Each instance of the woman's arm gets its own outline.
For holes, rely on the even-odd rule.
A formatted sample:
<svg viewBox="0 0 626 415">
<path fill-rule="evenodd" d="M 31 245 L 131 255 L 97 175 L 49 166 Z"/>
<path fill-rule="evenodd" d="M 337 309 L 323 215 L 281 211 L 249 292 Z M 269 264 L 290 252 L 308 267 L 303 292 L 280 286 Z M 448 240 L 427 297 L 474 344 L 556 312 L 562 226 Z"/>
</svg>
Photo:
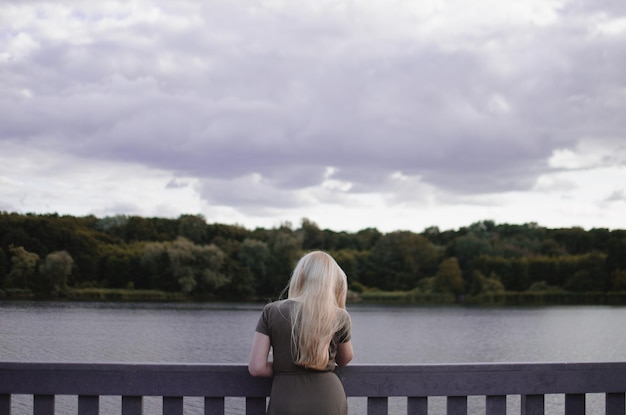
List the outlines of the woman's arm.
<svg viewBox="0 0 626 415">
<path fill-rule="evenodd" d="M 269 336 L 255 331 L 255 336 L 253 340 L 252 348 L 250 354 L 248 368 L 249 372 L 252 376 L 267 377 L 273 376 L 273 364 L 268 359 L 271 345 Z"/>
<path fill-rule="evenodd" d="M 346 366 L 353 358 L 353 350 L 352 345 L 350 341 L 338 344 L 337 353 L 335 359 L 336 364 L 340 366 Z"/>
</svg>

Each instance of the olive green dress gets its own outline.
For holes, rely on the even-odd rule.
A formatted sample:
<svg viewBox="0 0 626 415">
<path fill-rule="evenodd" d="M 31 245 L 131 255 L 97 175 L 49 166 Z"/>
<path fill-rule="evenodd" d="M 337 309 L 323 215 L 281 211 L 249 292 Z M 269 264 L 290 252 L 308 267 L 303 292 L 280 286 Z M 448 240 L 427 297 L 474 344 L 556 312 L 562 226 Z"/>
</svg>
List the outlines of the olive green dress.
<svg viewBox="0 0 626 415">
<path fill-rule="evenodd" d="M 329 346 L 329 354 L 330 360 L 326 369 L 322 371 L 307 369 L 294 363 L 292 355 L 291 322 L 291 315 L 296 303 L 288 299 L 266 304 L 256 327 L 256 331 L 269 336 L 273 352 L 273 365 L 274 375 L 267 415 L 347 415 L 347 399 L 341 382 L 334 372 L 337 349 L 340 343 L 348 342 L 351 337 L 351 327 L 348 311 L 342 310 L 345 316 L 341 316 L 344 323 L 342 329 L 335 334 Z"/>
</svg>

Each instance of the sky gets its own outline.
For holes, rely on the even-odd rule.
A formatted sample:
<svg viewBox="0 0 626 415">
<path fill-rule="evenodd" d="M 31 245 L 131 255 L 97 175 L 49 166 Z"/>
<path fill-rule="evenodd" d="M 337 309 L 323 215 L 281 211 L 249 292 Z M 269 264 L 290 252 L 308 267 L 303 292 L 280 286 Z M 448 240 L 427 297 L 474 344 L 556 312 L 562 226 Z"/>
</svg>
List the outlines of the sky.
<svg viewBox="0 0 626 415">
<path fill-rule="evenodd" d="M 319 0 L 308 2 L 281 0 L 178 0 L 174 1 L 4 0 L 0 4 L 0 211 L 102 217 L 121 215 L 174 218 L 184 214 L 203 215 L 209 223 L 236 224 L 250 229 L 278 227 L 288 222 L 297 228 L 304 217 L 324 229 L 353 232 L 372 227 L 386 233 L 397 230 L 456 229 L 484 220 L 512 224 L 536 223 L 549 228 L 568 227 L 626 229 L 626 3 L 622 0 Z"/>
</svg>

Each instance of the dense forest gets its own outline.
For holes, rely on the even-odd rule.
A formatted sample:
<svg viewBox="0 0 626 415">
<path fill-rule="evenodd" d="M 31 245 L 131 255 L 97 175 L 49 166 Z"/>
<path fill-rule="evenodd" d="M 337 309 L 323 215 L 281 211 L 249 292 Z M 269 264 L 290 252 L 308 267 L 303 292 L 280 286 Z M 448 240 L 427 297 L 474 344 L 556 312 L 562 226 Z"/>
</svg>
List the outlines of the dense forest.
<svg viewBox="0 0 626 415">
<path fill-rule="evenodd" d="M 322 229 L 305 217 L 297 227 L 288 222 L 271 229 L 247 229 L 241 226 L 210 223 L 201 215 L 183 215 L 175 219 L 120 216 L 102 218 L 7 213 L 0 214 L 0 298 L 185 300 L 264 301 L 277 298 L 287 283 L 293 266 L 302 253 L 319 248 L 333 255 L 348 275 L 351 301 L 504 303 L 517 304 L 532 302 L 626 304 L 626 230 L 568 228 L 550 229 L 531 223 L 519 225 L 499 224 L 486 220 L 455 230 L 441 230 L 433 226 L 420 233 L 401 231 L 383 233 L 372 227 L 352 233 Z"/>
</svg>

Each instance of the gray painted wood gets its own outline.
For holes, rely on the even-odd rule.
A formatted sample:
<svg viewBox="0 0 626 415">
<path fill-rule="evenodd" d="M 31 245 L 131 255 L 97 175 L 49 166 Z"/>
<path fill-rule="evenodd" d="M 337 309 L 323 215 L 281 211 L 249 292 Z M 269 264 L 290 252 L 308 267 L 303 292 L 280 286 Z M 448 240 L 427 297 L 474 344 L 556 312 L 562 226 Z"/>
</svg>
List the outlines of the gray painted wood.
<svg viewBox="0 0 626 415">
<path fill-rule="evenodd" d="M 349 396 L 420 396 L 519 395 L 577 393 L 623 393 L 626 389 L 626 363 L 567 363 L 543 364 L 489 364 L 388 366 L 384 365 L 364 365 L 341 368 L 337 371 Z M 271 379 L 251 377 L 244 365 L 146 364 L 26 363 L 8 362 L 0 364 L 0 394 L 8 393 L 68 395 L 197 396 L 268 396 L 271 388 Z"/>
<path fill-rule="evenodd" d="M 428 411 L 428 397 L 407 397 L 407 415 L 427 415 Z"/>
<path fill-rule="evenodd" d="M 507 395 L 521 395 L 523 415 L 543 414 L 544 394 L 565 394 L 568 414 L 584 413 L 584 393 L 606 393 L 607 414 L 624 415 L 626 384 L 626 362 L 602 363 L 465 364 L 419 365 L 356 365 L 338 369 L 337 374 L 343 383 L 348 396 L 369 398 L 370 415 L 387 414 L 387 397 L 410 397 L 407 402 L 407 412 L 411 415 L 427 415 L 427 396 L 453 397 L 449 399 L 449 414 L 461 413 L 467 406 L 467 396 L 486 396 L 486 414 L 491 415 L 505 413 Z M 248 414 L 264 414 L 267 397 L 271 389 L 271 379 L 250 377 L 246 365 L 173 364 L 39 363 L 0 362 L 0 415 L 10 415 L 11 394 L 35 395 L 35 415 L 53 414 L 55 395 L 79 395 L 79 407 L 86 408 L 84 413 L 95 411 L 97 396 L 122 396 L 122 414 L 127 415 L 142 414 L 143 396 L 164 396 L 164 415 L 181 413 L 182 397 L 189 396 L 205 397 L 205 414 L 224 415 L 224 397 L 246 397 Z"/>
<path fill-rule="evenodd" d="M 447 399 L 447 415 L 467 415 L 467 396 L 449 396 Z"/>
<path fill-rule="evenodd" d="M 626 392 L 626 362 L 615 363 L 505 364 L 440 365 L 398 366 L 382 366 L 372 365 L 341 368 L 339 372 L 348 396 L 435 396 L 506 395 L 517 394 L 521 395 L 544 394 Z"/>
<path fill-rule="evenodd" d="M 9 394 L 0 394 L 0 415 L 10 415 L 11 403 L 11 395 Z"/>
<path fill-rule="evenodd" d="M 522 404 L 521 413 L 523 415 L 544 415 L 545 409 L 545 399 L 544 395 L 526 395 L 522 396 L 521 403 Z"/>
<path fill-rule="evenodd" d="M 388 415 L 388 397 L 369 397 L 367 400 L 367 415 Z"/>
<path fill-rule="evenodd" d="M 246 397 L 246 415 L 265 415 L 266 411 L 266 397 Z"/>
<path fill-rule="evenodd" d="M 606 404 L 605 402 L 606 408 L 606 415 L 621 415 L 625 414 L 626 410 L 626 398 L 625 393 L 608 393 L 605 398 Z"/>
<path fill-rule="evenodd" d="M 222 397 L 206 397 L 204 400 L 204 415 L 225 415 L 225 405 L 224 407 L 225 399 Z"/>
<path fill-rule="evenodd" d="M 248 374 L 247 367 L 242 365 L 118 364 L 50 363 L 11 363 L 0 363 L 0 393 L 49 394 L 53 395 L 66 394 L 70 395 L 157 396 L 208 396 L 212 397 L 235 396 L 268 396 L 271 388 L 271 379 L 263 378 L 254 378 Z"/>
<path fill-rule="evenodd" d="M 163 397 L 163 415 L 183 415 L 184 402 L 182 397 Z"/>
<path fill-rule="evenodd" d="M 626 389 L 626 362 L 613 363 L 507 364 L 426 365 L 370 365 L 348 366 L 337 371 L 348 395 L 365 397 L 416 396 L 522 395 L 572 393 L 623 393 Z M 250 377 L 244 365 L 160 364 L 96 364 L 74 363 L 34 363 L 0 362 L 0 394 L 87 395 L 172 396 L 207 396 L 211 397 L 234 396 L 268 396 L 271 388 L 271 379 Z"/>
<path fill-rule="evenodd" d="M 55 395 L 35 395 L 33 401 L 33 415 L 53 415 L 54 413 Z"/>
<path fill-rule="evenodd" d="M 122 415 L 142 415 L 143 409 L 143 396 L 122 396 Z"/>
<path fill-rule="evenodd" d="M 83 415 L 99 415 L 99 396 L 95 395 L 85 396 L 83 395 L 78 397 L 78 414 Z"/>
<path fill-rule="evenodd" d="M 586 408 L 585 407 L 586 402 L 586 398 L 585 394 L 566 394 L 565 399 L 565 413 L 568 415 L 585 415 Z"/>
<path fill-rule="evenodd" d="M 500 395 L 496 396 L 486 396 L 486 415 L 501 415 L 506 413 L 506 395 Z"/>
</svg>

